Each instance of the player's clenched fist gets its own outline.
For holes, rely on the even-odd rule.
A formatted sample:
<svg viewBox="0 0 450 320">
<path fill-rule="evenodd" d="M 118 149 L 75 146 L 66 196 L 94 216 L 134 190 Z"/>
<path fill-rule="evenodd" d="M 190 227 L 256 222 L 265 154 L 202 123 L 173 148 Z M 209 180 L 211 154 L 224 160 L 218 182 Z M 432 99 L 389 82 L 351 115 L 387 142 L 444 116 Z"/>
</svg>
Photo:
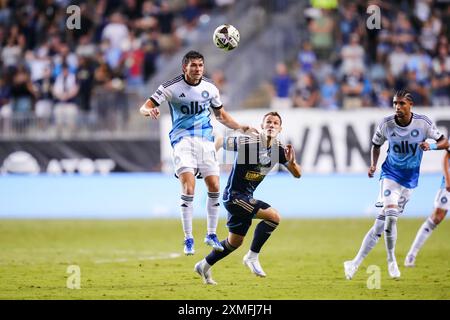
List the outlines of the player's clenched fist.
<svg viewBox="0 0 450 320">
<path fill-rule="evenodd" d="M 158 107 L 151 108 L 147 108 L 146 105 L 143 105 L 140 109 L 140 113 L 145 116 L 155 120 L 159 118 L 160 112 Z"/>
</svg>

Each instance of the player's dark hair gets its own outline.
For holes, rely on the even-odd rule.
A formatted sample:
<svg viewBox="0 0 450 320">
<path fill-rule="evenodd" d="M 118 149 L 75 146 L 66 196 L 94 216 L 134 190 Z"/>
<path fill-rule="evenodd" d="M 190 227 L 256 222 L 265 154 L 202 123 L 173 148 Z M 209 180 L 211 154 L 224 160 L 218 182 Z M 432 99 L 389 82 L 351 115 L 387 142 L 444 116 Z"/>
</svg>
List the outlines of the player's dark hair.
<svg viewBox="0 0 450 320">
<path fill-rule="evenodd" d="M 278 112 L 272 111 L 273 112 L 268 112 L 268 113 L 264 115 L 263 119 L 263 123 L 265 119 L 267 116 L 277 116 L 280 120 L 280 125 L 282 124 L 282 120 L 280 114 Z"/>
<path fill-rule="evenodd" d="M 396 92 L 394 96 L 398 97 L 396 98 L 403 98 L 410 101 L 411 102 L 413 102 L 413 99 L 411 93 L 406 90 L 402 89 L 397 91 Z"/>
<path fill-rule="evenodd" d="M 196 59 L 200 59 L 204 61 L 204 59 L 203 55 L 196 51 L 190 50 L 192 51 L 187 52 L 184 56 L 182 60 L 183 65 L 187 65 L 188 64 L 190 60 Z"/>
</svg>

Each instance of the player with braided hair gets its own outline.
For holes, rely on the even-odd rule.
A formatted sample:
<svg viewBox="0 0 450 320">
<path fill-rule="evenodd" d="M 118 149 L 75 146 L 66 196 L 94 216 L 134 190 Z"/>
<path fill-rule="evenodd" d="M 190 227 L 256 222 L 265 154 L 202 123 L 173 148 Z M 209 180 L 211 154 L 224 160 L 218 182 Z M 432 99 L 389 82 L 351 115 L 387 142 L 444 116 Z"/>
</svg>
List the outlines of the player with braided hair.
<svg viewBox="0 0 450 320">
<path fill-rule="evenodd" d="M 376 244 L 383 233 L 385 237 L 389 275 L 393 278 L 399 278 L 401 274 L 396 261 L 395 250 L 397 235 L 397 219 L 404 210 L 414 188 L 417 188 L 423 151 L 444 149 L 448 148 L 448 140 L 439 131 L 436 126 L 428 117 L 410 112 L 414 102 L 412 96 L 407 90 L 398 90 L 393 97 L 393 106 L 396 114 L 384 118 L 378 127 L 372 139 L 371 158 L 371 164 L 368 170 L 368 177 L 372 178 L 376 170 L 381 147 L 386 140 L 390 143 L 386 159 L 382 165 L 380 178 L 381 182 L 382 211 L 375 221 L 373 226 L 366 235 L 358 252 L 354 259 L 344 262 L 344 271 L 347 279 L 352 279 L 363 260 Z M 434 139 L 436 143 L 429 144 L 425 139 Z"/>
</svg>

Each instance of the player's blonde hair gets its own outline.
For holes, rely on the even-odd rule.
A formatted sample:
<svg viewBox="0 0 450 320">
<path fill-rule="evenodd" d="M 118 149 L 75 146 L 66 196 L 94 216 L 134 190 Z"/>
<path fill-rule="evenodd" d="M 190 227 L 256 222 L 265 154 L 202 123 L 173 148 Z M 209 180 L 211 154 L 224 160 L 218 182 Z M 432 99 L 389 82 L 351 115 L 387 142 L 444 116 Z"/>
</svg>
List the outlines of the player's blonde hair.
<svg viewBox="0 0 450 320">
<path fill-rule="evenodd" d="M 277 116 L 280 120 L 280 126 L 282 123 L 282 119 L 279 113 L 274 111 L 270 112 L 269 112 L 265 114 L 263 118 L 263 123 L 265 119 L 265 118 L 269 116 Z"/>
</svg>

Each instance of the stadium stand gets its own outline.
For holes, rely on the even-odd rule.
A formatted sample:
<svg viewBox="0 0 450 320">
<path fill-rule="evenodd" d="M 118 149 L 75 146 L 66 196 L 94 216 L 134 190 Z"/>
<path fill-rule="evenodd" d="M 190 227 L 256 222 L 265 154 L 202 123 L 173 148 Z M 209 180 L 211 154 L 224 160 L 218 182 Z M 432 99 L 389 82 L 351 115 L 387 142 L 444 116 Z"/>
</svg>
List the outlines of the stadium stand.
<svg viewBox="0 0 450 320">
<path fill-rule="evenodd" d="M 189 48 L 197 48 L 206 55 L 209 75 L 216 77 L 220 69 L 228 109 L 265 108 L 281 105 L 288 108 L 320 108 L 328 110 L 370 107 L 389 108 L 391 91 L 404 86 L 413 93 L 417 105 L 432 106 L 448 106 L 450 102 L 449 6 L 447 1 L 402 0 L 397 2 L 371 1 L 381 9 L 381 29 L 367 29 L 367 1 L 327 1 L 260 0 L 244 1 L 203 0 L 151 1 L 134 0 L 70 1 L 6 1 L 0 1 L 0 137 L 45 137 L 136 136 L 158 139 L 158 123 L 150 127 L 134 110 L 163 79 L 178 72 L 180 58 Z M 211 45 L 211 31 L 215 25 L 230 21 L 238 26 L 243 37 L 238 51 L 223 54 Z M 65 9 L 76 4 L 80 14 L 80 28 L 70 29 L 67 24 L 70 13 Z M 69 72 L 64 76 L 65 67 Z"/>
</svg>

